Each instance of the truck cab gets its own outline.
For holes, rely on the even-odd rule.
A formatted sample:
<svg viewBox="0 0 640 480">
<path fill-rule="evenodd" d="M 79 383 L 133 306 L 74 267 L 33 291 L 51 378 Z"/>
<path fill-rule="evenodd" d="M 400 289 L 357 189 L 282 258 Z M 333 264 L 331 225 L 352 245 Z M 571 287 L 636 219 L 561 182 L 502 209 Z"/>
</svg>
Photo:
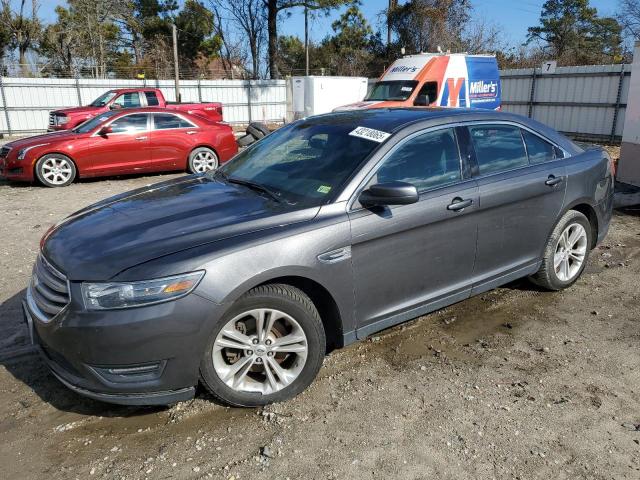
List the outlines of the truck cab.
<svg viewBox="0 0 640 480">
<path fill-rule="evenodd" d="M 489 55 L 443 54 L 424 53 L 416 55 L 409 55 L 395 61 L 372 87 L 363 101 L 337 108 L 336 110 L 347 110 L 367 108 L 394 107 L 445 107 L 478 108 L 500 110 L 501 88 L 496 57 Z"/>
<path fill-rule="evenodd" d="M 218 102 L 194 103 L 188 103 L 168 102 L 159 88 L 126 88 L 109 90 L 101 95 L 88 105 L 77 107 L 60 109 L 49 113 L 48 131 L 57 131 L 71 129 L 101 113 L 112 110 L 149 107 L 164 108 L 170 110 L 184 111 L 190 114 L 196 114 L 215 122 L 219 122 L 223 120 L 222 104 Z"/>
</svg>

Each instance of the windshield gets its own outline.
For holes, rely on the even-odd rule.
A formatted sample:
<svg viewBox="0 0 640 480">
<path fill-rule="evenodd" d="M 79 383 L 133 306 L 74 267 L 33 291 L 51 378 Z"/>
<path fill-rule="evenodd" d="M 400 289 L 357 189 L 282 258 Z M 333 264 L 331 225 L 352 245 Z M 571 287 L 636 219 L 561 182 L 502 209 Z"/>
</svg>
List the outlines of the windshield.
<svg viewBox="0 0 640 480">
<path fill-rule="evenodd" d="M 108 91 L 93 101 L 90 105 L 90 106 L 97 107 L 101 107 L 106 105 L 116 94 L 116 92 L 112 91 Z"/>
<path fill-rule="evenodd" d="M 381 81 L 376 83 L 365 100 L 368 101 L 403 101 L 408 99 L 412 94 L 418 83 L 417 81 Z"/>
<path fill-rule="evenodd" d="M 286 126 L 264 138 L 239 154 L 232 161 L 217 170 L 230 181 L 238 180 L 262 186 L 284 201 L 305 207 L 321 205 L 330 201 L 370 153 L 380 144 L 375 141 L 350 135 L 357 127 L 351 118 L 332 117 L 330 124 L 326 118 L 312 118 Z"/>
<path fill-rule="evenodd" d="M 76 133 L 88 133 L 105 121 L 114 115 L 118 113 L 118 112 L 109 111 L 101 114 L 95 117 L 88 120 L 74 128 L 72 131 Z"/>
</svg>

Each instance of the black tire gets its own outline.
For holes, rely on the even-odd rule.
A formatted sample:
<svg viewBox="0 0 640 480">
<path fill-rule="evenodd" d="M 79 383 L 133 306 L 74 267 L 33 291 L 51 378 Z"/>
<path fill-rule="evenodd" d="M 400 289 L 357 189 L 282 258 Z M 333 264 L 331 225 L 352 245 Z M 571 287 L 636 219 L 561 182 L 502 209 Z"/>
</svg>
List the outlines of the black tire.
<svg viewBox="0 0 640 480">
<path fill-rule="evenodd" d="M 193 174 L 198 173 L 204 173 L 205 171 L 218 169 L 219 161 L 217 154 L 211 148 L 205 147 L 197 147 L 190 153 L 188 161 L 188 171 Z M 205 162 L 210 163 L 205 170 L 204 168 Z M 206 155 L 206 159 L 202 157 Z"/>
<path fill-rule="evenodd" d="M 256 141 L 256 138 L 250 134 L 248 134 L 238 138 L 237 143 L 240 147 L 245 147 L 250 145 Z"/>
<path fill-rule="evenodd" d="M 542 264 L 538 272 L 531 276 L 530 280 L 537 285 L 552 291 L 556 291 L 567 288 L 577 281 L 581 276 L 588 261 L 589 253 L 594 244 L 592 229 L 589 221 L 585 215 L 575 210 L 569 210 L 561 217 L 550 236 L 545 247 Z M 559 278 L 554 265 L 554 257 L 562 234 L 564 230 L 574 224 L 580 224 L 584 229 L 587 240 L 586 251 L 581 265 L 577 272 L 568 280 L 563 280 Z"/>
<path fill-rule="evenodd" d="M 200 380 L 203 385 L 216 399 L 225 404 L 240 407 L 255 407 L 283 401 L 298 395 L 312 383 L 322 365 L 326 347 L 326 338 L 322 322 L 316 308 L 308 296 L 297 288 L 284 284 L 269 284 L 254 288 L 237 300 L 227 313 L 221 318 L 211 334 L 200 363 Z M 214 367 L 213 354 L 214 342 L 222 328 L 237 315 L 256 308 L 271 308 L 279 310 L 294 317 L 306 335 L 307 343 L 307 355 L 305 363 L 296 379 L 286 387 L 271 394 L 238 391 L 228 386 L 220 379 Z"/>
<path fill-rule="evenodd" d="M 47 187 L 53 188 L 66 186 L 72 183 L 75 179 L 77 175 L 77 170 L 73 160 L 62 154 L 54 153 L 56 154 L 46 154 L 38 160 L 35 166 L 35 173 L 36 177 L 41 184 Z M 60 165 L 60 175 L 56 175 L 52 174 L 52 165 Z"/>
<path fill-rule="evenodd" d="M 256 128 L 255 124 L 253 123 L 252 123 L 247 126 L 246 133 L 251 135 L 258 140 L 264 137 L 266 135 L 260 129 Z"/>
<path fill-rule="evenodd" d="M 259 122 L 252 122 L 250 125 L 253 129 L 261 132 L 262 136 L 266 136 L 270 134 L 271 130 L 268 128 L 266 124 Z"/>
</svg>

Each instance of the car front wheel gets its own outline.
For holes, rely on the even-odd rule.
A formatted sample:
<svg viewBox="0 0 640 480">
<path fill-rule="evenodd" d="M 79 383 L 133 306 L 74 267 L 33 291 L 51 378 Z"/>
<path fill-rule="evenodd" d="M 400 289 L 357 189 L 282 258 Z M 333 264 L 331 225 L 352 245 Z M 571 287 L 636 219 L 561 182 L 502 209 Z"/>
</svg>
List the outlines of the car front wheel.
<svg viewBox="0 0 640 480">
<path fill-rule="evenodd" d="M 322 364 L 326 346 L 325 333 L 317 310 L 307 295 L 298 289 L 285 284 L 268 284 L 253 289 L 239 299 L 217 325 L 211 335 L 200 365 L 201 382 L 214 397 L 229 405 L 248 407 L 260 406 L 288 399 L 303 391 L 315 378 Z"/>
<path fill-rule="evenodd" d="M 585 215 L 575 210 L 571 210 L 563 215 L 549 238 L 545 249 L 542 266 L 538 272 L 531 277 L 533 282 L 549 290 L 559 290 L 569 287 L 578 279 L 584 270 L 592 243 L 592 231 L 590 223 Z"/>
<path fill-rule="evenodd" d="M 48 154 L 39 159 L 35 167 L 36 178 L 44 185 L 48 187 L 61 187 L 69 185 L 75 179 L 77 172 L 74 162 L 69 158 L 61 154 Z"/>
</svg>

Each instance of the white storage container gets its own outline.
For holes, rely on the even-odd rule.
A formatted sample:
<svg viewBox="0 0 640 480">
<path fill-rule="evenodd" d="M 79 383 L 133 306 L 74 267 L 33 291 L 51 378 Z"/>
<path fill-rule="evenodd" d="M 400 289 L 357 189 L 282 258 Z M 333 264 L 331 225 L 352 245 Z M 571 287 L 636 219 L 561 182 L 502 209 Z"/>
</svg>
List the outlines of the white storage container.
<svg viewBox="0 0 640 480">
<path fill-rule="evenodd" d="M 347 104 L 361 101 L 366 96 L 368 85 L 368 79 L 364 77 L 307 76 L 309 77 L 292 77 L 293 107 L 295 118 L 299 118 L 331 112 L 336 107 Z"/>
</svg>

